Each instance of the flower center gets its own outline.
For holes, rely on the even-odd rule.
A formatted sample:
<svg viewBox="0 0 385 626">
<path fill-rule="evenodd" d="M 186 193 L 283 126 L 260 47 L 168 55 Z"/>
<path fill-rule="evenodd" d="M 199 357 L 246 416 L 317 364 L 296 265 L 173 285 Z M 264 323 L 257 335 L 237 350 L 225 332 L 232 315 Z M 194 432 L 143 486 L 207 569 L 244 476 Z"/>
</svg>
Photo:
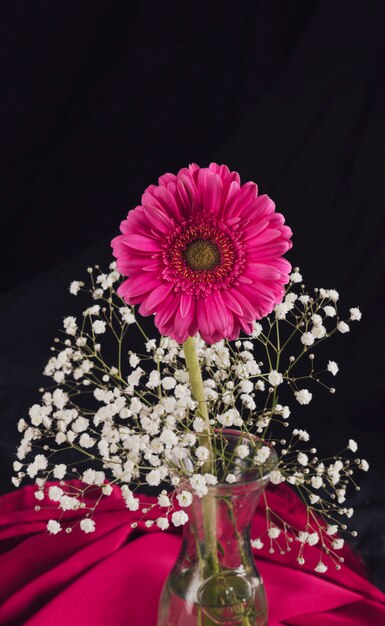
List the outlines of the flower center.
<svg viewBox="0 0 385 626">
<path fill-rule="evenodd" d="M 238 231 L 229 228 L 225 223 L 218 220 L 209 215 L 194 216 L 194 217 L 178 226 L 163 242 L 163 252 L 162 256 L 164 267 L 162 273 L 164 279 L 173 283 L 175 292 L 183 291 L 197 299 L 206 297 L 214 290 L 226 289 L 236 281 L 238 275 L 242 272 L 245 261 L 245 255 Z"/>
<path fill-rule="evenodd" d="M 198 238 L 190 243 L 182 254 L 188 266 L 193 270 L 212 270 L 220 264 L 221 260 L 221 256 L 220 251 L 217 245 L 211 241 Z"/>
</svg>

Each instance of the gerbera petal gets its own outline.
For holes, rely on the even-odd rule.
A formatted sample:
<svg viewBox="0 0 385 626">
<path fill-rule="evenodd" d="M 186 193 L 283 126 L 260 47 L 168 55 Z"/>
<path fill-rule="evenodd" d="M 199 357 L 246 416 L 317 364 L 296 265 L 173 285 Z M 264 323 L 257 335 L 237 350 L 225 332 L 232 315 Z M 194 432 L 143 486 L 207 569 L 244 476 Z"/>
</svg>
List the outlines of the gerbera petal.
<svg viewBox="0 0 385 626">
<path fill-rule="evenodd" d="M 220 205 L 222 197 L 223 186 L 219 175 L 213 173 L 207 177 L 206 184 L 203 195 L 204 195 L 203 202 L 205 209 L 209 211 L 214 214 L 216 213 L 218 208 Z"/>
<path fill-rule="evenodd" d="M 159 186 L 163 186 L 167 187 L 169 183 L 175 183 L 176 179 L 176 175 L 171 173 L 166 173 L 158 178 L 158 180 Z"/>
<path fill-rule="evenodd" d="M 192 296 L 184 292 L 181 296 L 180 301 L 180 313 L 182 318 L 184 318 L 189 315 L 190 310 L 193 306 L 193 300 Z"/>
<path fill-rule="evenodd" d="M 237 300 L 235 296 L 234 298 L 228 291 L 223 291 L 222 296 L 223 300 L 230 310 L 234 312 L 235 314 L 239 315 L 243 315 L 243 310 Z"/>
<path fill-rule="evenodd" d="M 145 294 L 149 291 L 156 288 L 159 284 L 159 281 L 156 279 L 149 280 L 148 277 L 144 277 L 141 273 L 140 275 L 134 277 L 130 277 L 125 281 L 120 286 L 118 291 L 119 295 L 124 295 L 124 297 L 135 297 L 139 295 Z"/>
<path fill-rule="evenodd" d="M 161 283 L 156 287 L 151 292 L 143 301 L 138 311 L 143 315 L 149 315 L 154 312 L 154 311 L 161 301 L 163 301 L 168 295 L 172 288 L 172 283 Z"/>
<path fill-rule="evenodd" d="M 247 276 L 255 280 L 279 280 L 281 276 L 281 272 L 275 268 L 270 265 L 261 263 L 250 263 L 247 267 Z"/>
<path fill-rule="evenodd" d="M 144 207 L 145 213 L 148 220 L 151 231 L 154 228 L 162 233 L 166 233 L 173 228 L 173 223 L 167 215 L 161 210 L 154 207 L 150 209 L 148 207 Z"/>
<path fill-rule="evenodd" d="M 127 247 L 145 251 L 145 252 L 158 251 L 161 249 L 160 241 L 149 236 L 148 237 L 141 235 L 130 234 L 132 235 L 125 236 L 123 242 Z"/>
<path fill-rule="evenodd" d="M 177 179 L 177 190 L 184 209 L 191 213 L 194 206 L 197 206 L 199 201 L 199 196 L 193 179 L 189 176 L 182 174 L 178 174 Z"/>
</svg>

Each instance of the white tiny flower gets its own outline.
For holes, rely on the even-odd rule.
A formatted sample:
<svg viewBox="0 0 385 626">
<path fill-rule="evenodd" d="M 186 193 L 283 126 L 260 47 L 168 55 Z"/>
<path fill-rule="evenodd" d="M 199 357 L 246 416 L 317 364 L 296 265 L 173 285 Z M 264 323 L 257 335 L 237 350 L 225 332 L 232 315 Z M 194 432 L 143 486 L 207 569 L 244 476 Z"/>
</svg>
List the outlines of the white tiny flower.
<svg viewBox="0 0 385 626">
<path fill-rule="evenodd" d="M 323 483 L 323 481 L 321 477 L 319 476 L 313 476 L 311 479 L 311 484 L 313 488 L 318 489 L 322 487 Z"/>
<path fill-rule="evenodd" d="M 308 537 L 307 542 L 310 546 L 313 546 L 317 544 L 319 540 L 319 536 L 318 532 L 312 532 L 314 533 L 310 533 Z"/>
<path fill-rule="evenodd" d="M 315 570 L 318 573 L 324 573 L 326 572 L 328 568 L 323 562 L 320 562 L 316 565 Z"/>
<path fill-rule="evenodd" d="M 161 434 L 159 440 L 163 443 L 164 443 L 167 448 L 171 448 L 177 445 L 178 443 L 178 439 L 174 432 L 170 429 L 164 429 Z"/>
<path fill-rule="evenodd" d="M 76 335 L 77 329 L 76 318 L 72 316 L 67 316 L 63 321 L 63 325 L 66 332 L 66 334 L 73 336 Z"/>
<path fill-rule="evenodd" d="M 254 322 L 253 324 L 253 328 L 252 335 L 251 333 L 252 338 L 258 338 L 259 336 L 262 332 L 263 328 L 261 324 L 257 322 Z"/>
<path fill-rule="evenodd" d="M 169 390 L 174 389 L 176 385 L 176 381 L 174 377 L 168 376 L 162 379 L 162 385 L 165 390 Z"/>
<path fill-rule="evenodd" d="M 203 446 L 199 446 L 196 450 L 195 453 L 198 459 L 198 460 L 203 462 L 207 460 L 209 457 L 210 453 L 207 447 Z"/>
<path fill-rule="evenodd" d="M 96 335 L 105 333 L 106 329 L 106 322 L 105 322 L 101 320 L 95 320 L 92 325 L 93 330 Z"/>
<path fill-rule="evenodd" d="M 79 443 L 82 448 L 88 449 L 93 447 L 97 440 L 91 437 L 90 437 L 88 433 L 83 433 L 79 439 Z"/>
<path fill-rule="evenodd" d="M 269 373 L 268 378 L 269 382 L 272 386 L 276 386 L 280 385 L 283 381 L 283 375 L 275 370 L 273 370 Z"/>
<path fill-rule="evenodd" d="M 60 487 L 54 486 L 53 486 L 49 488 L 48 493 L 49 499 L 56 502 L 60 501 L 60 500 L 63 495 L 63 491 Z"/>
<path fill-rule="evenodd" d="M 43 500 L 44 498 L 44 492 L 40 490 L 34 492 L 34 497 L 38 500 Z"/>
<path fill-rule="evenodd" d="M 72 281 L 69 288 L 69 292 L 73 295 L 77 295 L 77 294 L 81 288 L 82 287 L 84 286 L 84 283 L 80 281 Z"/>
<path fill-rule="evenodd" d="M 270 478 L 271 483 L 276 485 L 281 483 L 285 481 L 285 478 L 280 471 L 276 470 L 273 470 L 270 474 L 269 478 Z"/>
<path fill-rule="evenodd" d="M 302 276 L 298 271 L 294 271 L 294 272 L 290 274 L 290 281 L 294 283 L 299 283 L 303 281 Z"/>
<path fill-rule="evenodd" d="M 306 543 L 309 537 L 309 533 L 305 531 L 300 531 L 298 535 L 297 540 L 301 543 Z"/>
<path fill-rule="evenodd" d="M 167 530 L 169 526 L 169 522 L 167 518 L 165 517 L 161 517 L 156 520 L 156 525 L 162 530 Z"/>
<path fill-rule="evenodd" d="M 154 370 L 149 374 L 149 379 L 146 385 L 148 388 L 153 389 L 159 386 L 160 384 L 160 374 L 158 370 Z"/>
<path fill-rule="evenodd" d="M 82 481 L 87 484 L 90 485 L 94 484 L 96 476 L 96 471 L 90 468 L 89 468 L 83 473 L 82 477 Z"/>
<path fill-rule="evenodd" d="M 304 466 L 306 466 L 308 463 L 308 457 L 305 453 L 301 452 L 299 452 L 297 456 L 297 459 L 300 464 Z"/>
<path fill-rule="evenodd" d="M 205 420 L 201 418 L 197 417 L 196 417 L 193 422 L 193 430 L 198 433 L 202 433 L 203 431 L 207 429 L 207 424 Z"/>
<path fill-rule="evenodd" d="M 266 462 L 270 455 L 270 448 L 267 446 L 261 446 L 261 447 L 257 452 L 254 458 L 255 462 L 259 464 L 263 464 Z"/>
<path fill-rule="evenodd" d="M 319 325 L 314 325 L 311 330 L 311 332 L 312 336 L 316 339 L 320 339 L 326 336 L 326 328 L 321 324 Z"/>
<path fill-rule="evenodd" d="M 359 465 L 359 468 L 364 471 L 367 472 L 369 468 L 369 466 L 368 462 L 364 459 L 362 459 Z"/>
<path fill-rule="evenodd" d="M 334 376 L 338 373 L 339 369 L 337 363 L 334 361 L 330 361 L 330 359 L 327 366 L 327 370 Z"/>
<path fill-rule="evenodd" d="M 226 482 L 230 483 L 230 484 L 235 482 L 236 480 L 236 478 L 234 474 L 230 473 L 226 476 Z"/>
<path fill-rule="evenodd" d="M 353 452 L 356 452 L 358 448 L 358 446 L 355 440 L 351 439 L 350 438 L 348 444 L 347 448 Z"/>
<path fill-rule="evenodd" d="M 326 530 L 326 534 L 330 536 L 335 535 L 338 531 L 338 526 L 336 525 L 328 525 L 327 529 Z"/>
<path fill-rule="evenodd" d="M 289 308 L 287 304 L 285 303 L 280 303 L 275 306 L 274 309 L 276 319 L 281 320 L 285 319 L 288 312 L 289 312 Z"/>
<path fill-rule="evenodd" d="M 360 321 L 362 317 L 362 314 L 359 308 L 357 307 L 352 307 L 354 308 L 350 308 L 350 320 L 353 321 Z"/>
<path fill-rule="evenodd" d="M 251 544 L 252 548 L 259 550 L 263 548 L 264 545 L 262 541 L 258 538 L 253 540 L 252 539 Z"/>
<path fill-rule="evenodd" d="M 162 492 L 158 497 L 158 505 L 163 508 L 169 507 L 171 503 L 169 498 L 166 493 L 164 493 Z"/>
<path fill-rule="evenodd" d="M 80 528 L 86 533 L 90 533 L 95 531 L 95 521 L 88 518 L 87 518 L 80 520 Z"/>
<path fill-rule="evenodd" d="M 236 455 L 241 459 L 242 459 L 246 458 L 249 454 L 250 451 L 248 446 L 244 444 L 240 444 L 242 445 L 238 445 L 236 449 Z"/>
<path fill-rule="evenodd" d="M 214 475 L 210 473 L 206 473 L 205 475 L 204 473 L 204 478 L 206 485 L 213 485 L 217 484 L 218 480 Z"/>
<path fill-rule="evenodd" d="M 187 514 L 183 511 L 177 511 L 172 514 L 172 521 L 173 525 L 177 527 L 185 524 L 188 520 L 189 519 Z"/>
<path fill-rule="evenodd" d="M 306 389 L 301 389 L 303 390 L 296 391 L 294 394 L 297 400 L 301 405 L 305 405 L 309 404 L 312 398 L 312 393 L 310 392 Z"/>
<path fill-rule="evenodd" d="M 92 306 L 87 308 L 83 313 L 84 316 L 88 315 L 93 316 L 98 316 L 100 313 L 100 305 L 94 305 Z"/>
<path fill-rule="evenodd" d="M 333 301 L 333 302 L 337 302 L 339 298 L 339 292 L 333 289 L 329 289 L 331 290 L 328 290 L 328 295 L 329 299 Z"/>
<path fill-rule="evenodd" d="M 323 320 L 322 321 L 322 317 L 318 314 L 313 314 L 311 317 L 313 324 L 317 325 L 321 325 Z"/>
<path fill-rule="evenodd" d="M 332 546 L 335 550 L 339 550 L 343 548 L 344 544 L 344 541 L 341 537 L 340 539 L 336 539 L 332 542 Z"/>
<path fill-rule="evenodd" d="M 298 429 L 294 429 L 293 432 L 293 436 L 297 436 L 301 441 L 305 441 L 305 442 L 309 441 L 310 437 L 307 431 L 306 430 Z"/>
<path fill-rule="evenodd" d="M 301 303 L 305 305 L 308 304 L 309 300 L 310 300 L 310 296 L 308 295 L 302 295 L 298 298 Z"/>
<path fill-rule="evenodd" d="M 60 463 L 59 465 L 55 465 L 53 472 L 54 477 L 60 479 L 58 480 L 62 480 L 66 474 L 67 468 L 67 466 L 63 464 L 65 463 Z"/>
<path fill-rule="evenodd" d="M 314 337 L 312 333 L 310 332 L 304 332 L 301 337 L 301 341 L 303 345 L 308 346 L 312 345 L 314 342 Z"/>
<path fill-rule="evenodd" d="M 135 317 L 131 310 L 127 307 L 118 308 L 122 318 L 122 319 L 125 323 L 129 325 L 134 323 L 135 321 Z"/>
<path fill-rule="evenodd" d="M 148 352 L 149 352 L 156 349 L 156 340 L 154 339 L 150 339 L 152 340 L 147 341 L 145 345 L 147 353 Z"/>
<path fill-rule="evenodd" d="M 324 307 L 323 308 L 324 311 L 326 316 L 330 317 L 334 317 L 336 315 L 336 311 L 335 307 L 331 306 L 332 305 L 328 305 Z"/>
<path fill-rule="evenodd" d="M 159 485 L 161 481 L 161 477 L 160 473 L 158 469 L 154 469 L 149 472 L 146 476 L 146 480 L 149 485 L 153 486 L 157 486 Z"/>
<path fill-rule="evenodd" d="M 129 358 L 129 363 L 132 368 L 136 368 L 140 361 L 139 357 L 134 353 L 132 353 Z"/>
<path fill-rule="evenodd" d="M 194 474 L 190 479 L 190 484 L 192 488 L 199 497 L 202 497 L 208 494 L 208 488 L 205 479 L 202 475 L 198 474 Z"/>
<path fill-rule="evenodd" d="M 49 520 L 47 524 L 47 530 L 52 534 L 57 534 L 62 530 L 61 526 L 59 522 L 55 520 Z"/>
<path fill-rule="evenodd" d="M 281 531 L 278 527 L 274 526 L 271 526 L 268 530 L 268 535 L 271 539 L 275 539 L 278 538 L 281 533 Z"/>
<path fill-rule="evenodd" d="M 245 380 L 247 379 L 243 380 L 242 380 L 239 386 L 239 388 L 242 393 L 249 394 L 253 391 L 254 386 L 252 381 L 250 380 Z"/>
<path fill-rule="evenodd" d="M 184 490 L 181 493 L 177 494 L 176 499 L 177 497 L 178 502 L 181 507 L 186 507 L 190 506 L 193 500 L 193 496 L 192 496 L 191 492 Z"/>
<path fill-rule="evenodd" d="M 337 325 L 337 327 L 338 331 L 344 334 L 345 333 L 349 332 L 350 330 L 349 326 L 344 321 L 340 321 Z"/>
</svg>

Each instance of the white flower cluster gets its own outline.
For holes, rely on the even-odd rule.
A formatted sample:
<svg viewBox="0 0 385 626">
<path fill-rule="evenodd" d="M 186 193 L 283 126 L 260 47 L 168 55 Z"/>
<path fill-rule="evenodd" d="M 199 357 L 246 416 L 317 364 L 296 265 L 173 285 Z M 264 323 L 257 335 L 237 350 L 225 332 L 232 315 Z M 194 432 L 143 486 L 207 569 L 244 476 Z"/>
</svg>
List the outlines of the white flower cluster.
<svg viewBox="0 0 385 626">
<path fill-rule="evenodd" d="M 14 465 L 16 487 L 26 477 L 36 480 L 36 500 L 47 499 L 62 512 L 81 508 L 85 515 L 78 524 L 86 534 L 95 531 L 93 515 L 96 504 L 89 503 L 88 494 L 98 489 L 102 497 L 112 494 L 112 484 L 118 485 L 127 508 L 132 511 L 145 512 L 135 492 L 143 486 L 160 489 L 157 505 L 162 511 L 160 516 L 147 522 L 165 530 L 171 523 L 177 526 L 185 524 L 194 495 L 202 499 L 219 480 L 232 485 L 244 466 L 264 471 L 271 459 L 271 447 L 278 453 L 278 462 L 269 470 L 272 484 L 287 483 L 297 488 L 308 503 L 308 523 L 305 529 L 290 530 L 285 522 L 274 518 L 270 508 L 266 533 L 270 546 L 288 536 L 300 546 L 298 560 L 303 563 L 304 546 L 322 545 L 322 554 L 334 555 L 343 541 L 322 528 L 335 528 L 329 521 L 342 516 L 351 517 L 353 510 L 345 505 L 347 487 L 355 483 L 352 477 L 354 469 L 368 470 L 365 459 L 353 459 L 341 454 L 326 462 L 318 459 L 315 448 L 308 448 L 309 435 L 306 430 L 294 429 L 287 439 L 276 439 L 274 428 L 288 428 L 291 408 L 279 398 L 293 398 L 300 405 L 310 404 L 314 393 L 306 387 L 319 383 L 333 393 L 334 389 L 320 379 L 338 374 L 338 364 L 332 360 L 316 371 L 313 351 L 319 342 L 336 333 L 346 333 L 350 328 L 349 323 L 361 319 L 358 307 L 351 308 L 347 320 L 341 320 L 337 307 L 339 296 L 335 290 L 317 289 L 312 296 L 306 292 L 299 269 L 295 268 L 284 299 L 266 319 L 255 323 L 251 336 L 234 342 L 222 341 L 210 346 L 198 339 L 198 356 L 203 374 L 205 398 L 209 415 L 209 423 L 199 412 L 191 392 L 182 347 L 168 337 L 149 339 L 136 320 L 135 311 L 119 298 L 114 286 L 120 278 L 113 263 L 105 274 L 97 267 L 89 269 L 91 288 L 80 281 L 71 282 L 69 291 L 76 296 L 89 295 L 94 303 L 84 309 L 81 319 L 65 316 L 61 337 L 56 339 L 44 373 L 53 383 L 42 392 L 41 403 L 31 406 L 28 419 L 21 419 L 18 425 L 22 438 Z M 210 463 L 214 439 L 218 450 L 225 449 L 222 428 L 237 428 L 242 434 L 230 462 Z M 77 460 L 67 465 L 56 461 L 56 454 L 69 447 Z M 142 333 L 144 346 L 142 353 L 132 352 L 132 332 Z M 104 355 L 113 341 L 118 344 L 116 363 L 107 363 Z M 61 523 L 51 518 L 46 529 L 54 535 L 62 530 Z M 357 444 L 350 438 L 345 453 L 357 452 Z M 262 549 L 264 541 L 262 536 L 254 541 L 254 547 Z M 71 479 L 80 480 L 84 488 L 74 487 Z M 57 479 L 60 485 L 47 487 L 46 482 Z M 316 571 L 325 571 L 322 557 Z M 299 368 L 305 359 L 308 364 L 305 372 Z"/>
</svg>

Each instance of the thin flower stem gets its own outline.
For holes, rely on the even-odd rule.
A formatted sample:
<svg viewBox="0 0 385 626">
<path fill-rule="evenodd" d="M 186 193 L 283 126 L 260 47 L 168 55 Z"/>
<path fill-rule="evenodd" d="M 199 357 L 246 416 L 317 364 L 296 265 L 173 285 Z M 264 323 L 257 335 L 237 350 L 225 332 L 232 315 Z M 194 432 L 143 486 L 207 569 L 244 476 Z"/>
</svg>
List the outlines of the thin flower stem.
<svg viewBox="0 0 385 626">
<path fill-rule="evenodd" d="M 215 461 L 211 441 L 212 433 L 206 401 L 201 370 L 199 363 L 195 337 L 190 337 L 184 342 L 183 346 L 187 369 L 189 374 L 190 383 L 192 395 L 198 404 L 198 412 L 202 418 L 206 421 L 206 433 L 200 435 L 200 439 L 209 451 L 209 457 L 202 468 L 203 473 L 213 472 L 215 465 Z M 218 572 L 219 568 L 217 550 L 216 527 L 216 504 L 214 498 L 204 496 L 202 502 L 205 532 L 209 552 L 210 560 L 214 573 Z"/>
</svg>

